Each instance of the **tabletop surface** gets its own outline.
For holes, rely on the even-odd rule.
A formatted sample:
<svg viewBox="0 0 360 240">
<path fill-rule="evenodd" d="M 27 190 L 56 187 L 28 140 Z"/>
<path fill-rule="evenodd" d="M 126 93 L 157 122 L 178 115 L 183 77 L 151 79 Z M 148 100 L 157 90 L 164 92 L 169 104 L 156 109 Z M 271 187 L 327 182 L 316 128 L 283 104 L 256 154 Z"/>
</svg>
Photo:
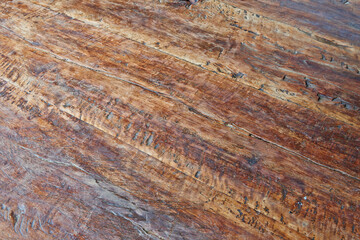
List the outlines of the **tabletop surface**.
<svg viewBox="0 0 360 240">
<path fill-rule="evenodd" d="M 0 8 L 0 239 L 256 239 L 360 239 L 360 0 L 204 0 L 200 1 L 160 0 L 1 0 Z"/>
</svg>

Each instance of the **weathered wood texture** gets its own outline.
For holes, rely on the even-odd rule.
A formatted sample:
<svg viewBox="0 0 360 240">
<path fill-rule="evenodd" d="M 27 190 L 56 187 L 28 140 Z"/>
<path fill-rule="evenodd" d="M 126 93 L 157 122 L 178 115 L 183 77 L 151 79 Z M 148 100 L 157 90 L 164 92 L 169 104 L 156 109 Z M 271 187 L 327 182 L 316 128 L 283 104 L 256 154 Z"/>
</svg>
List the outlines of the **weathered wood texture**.
<svg viewBox="0 0 360 240">
<path fill-rule="evenodd" d="M 0 239 L 360 239 L 360 233 L 360 3 L 356 1 L 299 1 L 291 0 L 277 1 L 203 0 L 192 6 L 188 1 L 172 0 L 5 0 L 0 2 L 0 202 Z"/>
</svg>

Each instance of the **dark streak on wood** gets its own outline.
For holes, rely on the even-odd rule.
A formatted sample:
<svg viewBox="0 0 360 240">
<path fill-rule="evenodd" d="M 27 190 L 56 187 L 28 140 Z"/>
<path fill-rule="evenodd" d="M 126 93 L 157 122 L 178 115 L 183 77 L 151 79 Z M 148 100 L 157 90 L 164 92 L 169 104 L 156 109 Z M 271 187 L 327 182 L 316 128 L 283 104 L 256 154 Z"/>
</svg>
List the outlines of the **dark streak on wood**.
<svg viewBox="0 0 360 240">
<path fill-rule="evenodd" d="M 0 3 L 0 211 L 0 239 L 355 239 L 359 238 L 360 162 L 360 110 L 359 39 L 358 22 L 359 4 L 354 1 L 249 1 L 218 0 L 188 1 L 134 1 L 112 0 L 93 1 L 57 0 L 5 0 Z"/>
</svg>

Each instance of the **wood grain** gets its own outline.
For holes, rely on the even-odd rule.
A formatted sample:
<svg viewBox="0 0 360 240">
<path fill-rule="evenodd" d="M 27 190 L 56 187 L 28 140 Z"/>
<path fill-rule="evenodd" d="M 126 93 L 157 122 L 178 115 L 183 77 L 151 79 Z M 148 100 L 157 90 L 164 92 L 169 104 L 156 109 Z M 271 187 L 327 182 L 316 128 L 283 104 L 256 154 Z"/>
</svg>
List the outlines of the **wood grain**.
<svg viewBox="0 0 360 240">
<path fill-rule="evenodd" d="M 0 2 L 0 149 L 1 204 L 0 239 L 355 239 L 359 238 L 360 163 L 359 32 L 358 3 L 292 1 L 202 1 L 191 5 L 184 1 L 139 1 L 8 0 Z M 343 20 L 340 13 L 347 15 Z"/>
</svg>

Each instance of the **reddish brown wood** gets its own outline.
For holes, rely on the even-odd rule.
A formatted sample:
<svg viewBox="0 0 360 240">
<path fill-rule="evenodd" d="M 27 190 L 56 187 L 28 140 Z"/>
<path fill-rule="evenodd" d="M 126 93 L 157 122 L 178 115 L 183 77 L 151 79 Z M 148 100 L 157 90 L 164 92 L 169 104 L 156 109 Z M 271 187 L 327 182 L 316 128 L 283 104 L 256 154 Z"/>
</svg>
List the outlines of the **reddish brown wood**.
<svg viewBox="0 0 360 240">
<path fill-rule="evenodd" d="M 354 27 L 358 18 L 352 15 L 359 11 L 357 3 L 344 4 L 326 3 L 323 10 L 318 4 L 311 5 L 320 12 L 331 9 L 322 19 L 309 10 L 309 2 L 286 1 L 281 11 L 275 12 L 275 2 L 203 1 L 190 5 L 184 1 L 122 1 L 8 0 L 0 3 L 0 175 L 2 179 L 0 239 L 291 239 L 355 239 L 359 237 L 360 162 L 359 103 L 359 48 L 356 42 L 358 31 Z M 341 21 L 348 26 L 340 33 L 327 28 L 339 29 L 341 24 L 336 21 L 342 8 L 351 19 Z M 269 13 L 263 12 L 263 6 L 269 6 Z M 279 14 L 286 10 L 290 13 L 285 17 Z M 312 22 L 304 23 L 301 14 Z"/>
</svg>

